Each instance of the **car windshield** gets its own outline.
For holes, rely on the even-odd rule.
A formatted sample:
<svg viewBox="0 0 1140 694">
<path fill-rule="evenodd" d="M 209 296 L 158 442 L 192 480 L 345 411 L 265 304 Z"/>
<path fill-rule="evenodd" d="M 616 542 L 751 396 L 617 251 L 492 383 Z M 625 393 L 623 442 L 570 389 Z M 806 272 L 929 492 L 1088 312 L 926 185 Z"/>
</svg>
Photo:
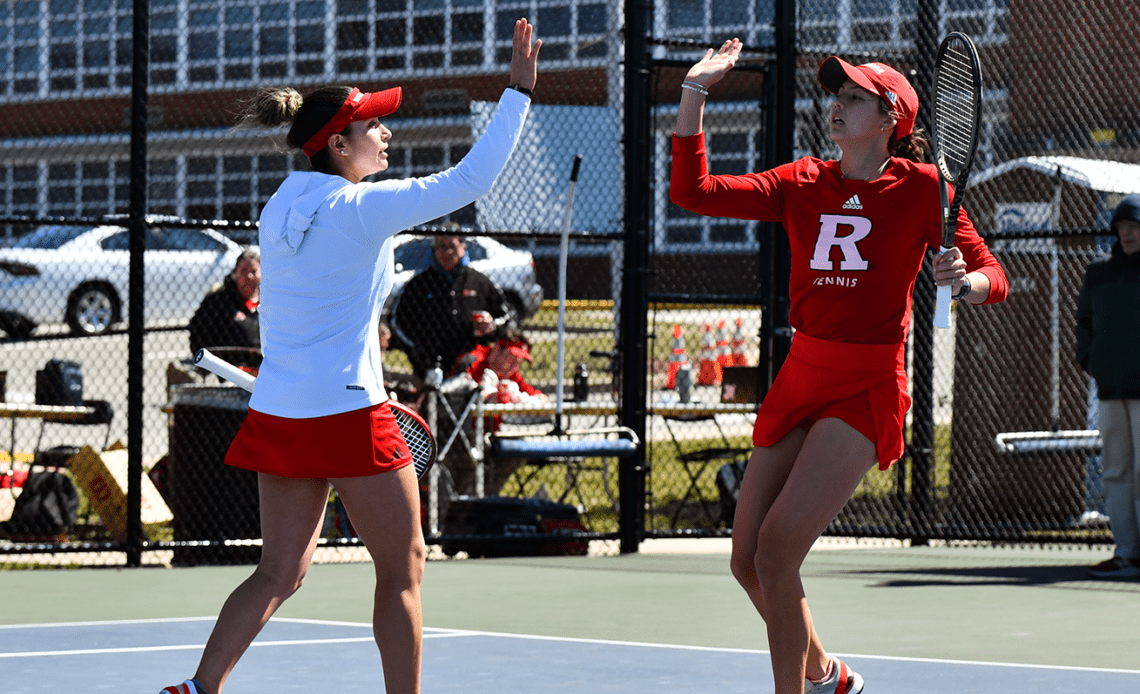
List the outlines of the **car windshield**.
<svg viewBox="0 0 1140 694">
<path fill-rule="evenodd" d="M 57 249 L 92 229 L 92 227 L 74 226 L 50 226 L 40 228 L 28 235 L 20 239 L 14 244 L 14 248 Z"/>
</svg>

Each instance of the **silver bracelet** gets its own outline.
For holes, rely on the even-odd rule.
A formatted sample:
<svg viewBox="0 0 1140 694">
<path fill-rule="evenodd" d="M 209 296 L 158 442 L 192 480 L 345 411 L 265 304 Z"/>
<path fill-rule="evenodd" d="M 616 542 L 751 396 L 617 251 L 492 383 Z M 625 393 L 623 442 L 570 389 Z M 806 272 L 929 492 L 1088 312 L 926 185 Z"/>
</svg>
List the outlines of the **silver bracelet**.
<svg viewBox="0 0 1140 694">
<path fill-rule="evenodd" d="M 704 96 L 708 96 L 708 91 L 698 87 L 694 86 L 689 83 L 682 83 L 681 88 L 698 93 Z"/>
</svg>

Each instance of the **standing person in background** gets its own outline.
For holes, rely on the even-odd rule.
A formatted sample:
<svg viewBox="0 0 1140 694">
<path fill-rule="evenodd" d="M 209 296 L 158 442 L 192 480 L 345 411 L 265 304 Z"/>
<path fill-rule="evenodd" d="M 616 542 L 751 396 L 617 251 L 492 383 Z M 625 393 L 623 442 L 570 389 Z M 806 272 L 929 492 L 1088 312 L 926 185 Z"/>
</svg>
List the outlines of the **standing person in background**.
<svg viewBox="0 0 1140 694">
<path fill-rule="evenodd" d="M 911 317 L 910 299 L 927 250 L 940 248 L 941 232 L 938 175 L 933 165 L 921 164 L 925 140 L 913 131 L 919 98 L 903 75 L 881 62 L 855 66 L 832 56 L 823 62 L 817 77 L 822 87 L 836 97 L 830 111 L 830 135 L 843 153 L 840 162 L 807 158 L 757 174 L 713 176 L 708 172 L 703 131 L 704 96 L 734 66 L 743 44 L 734 38 L 693 65 L 683 84 L 673 151 L 671 201 L 703 215 L 781 222 L 788 233 L 791 250 L 790 323 L 796 330 L 789 354 L 758 413 L 753 434 L 754 447 L 739 493 L 733 527 L 732 572 L 766 623 L 776 694 L 855 694 L 863 690 L 863 679 L 840 660 L 826 653 L 814 628 L 799 572 L 805 556 L 872 467 L 887 470 L 904 452 L 903 425 L 910 402 L 906 387 L 905 348 Z M 1004 300 L 1008 292 L 1007 278 L 963 211 L 959 215 L 955 247 L 935 257 L 934 276 L 937 285 L 950 285 L 958 303 L 982 304 Z"/>
<path fill-rule="evenodd" d="M 225 277 L 221 285 L 214 289 L 205 297 L 189 323 L 189 336 L 191 353 L 195 354 L 202 348 L 233 347 L 260 349 L 260 331 L 258 313 L 260 298 L 261 264 L 258 249 L 245 249 L 237 258 L 233 272 Z"/>
<path fill-rule="evenodd" d="M 415 374 L 422 379 L 438 363 L 444 374 L 451 372 L 459 356 L 481 345 L 488 345 L 504 335 L 509 325 L 509 315 L 503 294 L 491 279 L 469 265 L 465 240 L 457 234 L 433 237 L 431 259 L 428 266 L 408 281 L 393 312 L 392 325 L 399 339 L 397 345 L 407 353 Z"/>
<path fill-rule="evenodd" d="M 418 481 L 383 385 L 377 319 L 391 286 L 393 267 L 392 239 L 398 232 L 461 208 L 488 192 L 516 146 L 529 109 L 541 41 L 532 41 L 533 29 L 524 18 L 516 22 L 509 81 L 487 130 L 455 168 L 423 178 L 365 183 L 364 178 L 386 169 L 392 132 L 379 121 L 397 110 L 402 93 L 399 87 L 369 94 L 345 87 L 321 87 L 303 98 L 293 89 L 266 90 L 257 97 L 244 121 L 270 127 L 291 122 L 286 143 L 308 155 L 313 172 L 292 172 L 262 210 L 259 239 L 263 260 L 261 328 L 264 357 L 246 417 L 227 454 L 226 464 L 258 472 L 263 546 L 258 568 L 227 598 L 192 679 L 162 691 L 174 694 L 218 694 L 238 660 L 280 604 L 299 588 L 311 561 L 323 523 L 331 485 L 336 490 L 375 564 L 373 631 L 383 661 L 384 689 L 388 694 L 418 694 L 422 653 L 422 615 L 420 593 L 426 550 L 421 530 Z"/>
<path fill-rule="evenodd" d="M 1114 210 L 1109 229 L 1118 237 L 1108 257 L 1092 261 L 1086 270 L 1078 298 L 1076 318 L 1076 356 L 1078 364 L 1096 380 L 1101 435 L 1103 442 L 1103 474 L 1104 496 L 1116 548 L 1114 556 L 1087 568 L 1090 575 L 1100 578 L 1126 578 L 1140 576 L 1140 195 L 1134 194 L 1125 197 Z"/>
</svg>

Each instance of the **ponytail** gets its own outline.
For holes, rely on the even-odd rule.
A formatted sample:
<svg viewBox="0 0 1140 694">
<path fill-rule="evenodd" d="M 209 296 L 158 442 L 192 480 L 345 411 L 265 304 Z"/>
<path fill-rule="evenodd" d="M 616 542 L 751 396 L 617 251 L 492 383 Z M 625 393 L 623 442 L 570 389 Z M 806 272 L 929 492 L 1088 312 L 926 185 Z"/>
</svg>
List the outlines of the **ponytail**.
<svg viewBox="0 0 1140 694">
<path fill-rule="evenodd" d="M 263 126 L 275 127 L 288 123 L 292 123 L 284 142 L 288 148 L 299 150 L 326 124 L 333 118 L 347 99 L 351 89 L 346 86 L 326 86 L 318 89 L 304 97 L 294 88 L 262 89 L 257 92 L 240 115 L 236 128 Z M 313 170 L 324 173 L 336 173 L 331 167 L 331 155 L 325 147 L 308 159 Z"/>
</svg>

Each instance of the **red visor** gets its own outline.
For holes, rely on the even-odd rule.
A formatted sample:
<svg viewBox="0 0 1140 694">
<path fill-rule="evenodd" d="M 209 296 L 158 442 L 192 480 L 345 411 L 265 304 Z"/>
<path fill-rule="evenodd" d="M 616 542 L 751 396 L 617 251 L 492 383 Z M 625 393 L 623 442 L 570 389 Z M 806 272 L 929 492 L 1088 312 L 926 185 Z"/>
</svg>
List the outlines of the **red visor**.
<svg viewBox="0 0 1140 694">
<path fill-rule="evenodd" d="M 353 88 L 345 102 L 338 111 L 303 147 L 304 154 L 311 157 L 326 147 L 328 139 L 332 134 L 340 132 L 352 122 L 387 116 L 395 112 L 401 103 L 402 91 L 400 87 L 372 93 L 361 92 L 358 88 Z"/>
</svg>

